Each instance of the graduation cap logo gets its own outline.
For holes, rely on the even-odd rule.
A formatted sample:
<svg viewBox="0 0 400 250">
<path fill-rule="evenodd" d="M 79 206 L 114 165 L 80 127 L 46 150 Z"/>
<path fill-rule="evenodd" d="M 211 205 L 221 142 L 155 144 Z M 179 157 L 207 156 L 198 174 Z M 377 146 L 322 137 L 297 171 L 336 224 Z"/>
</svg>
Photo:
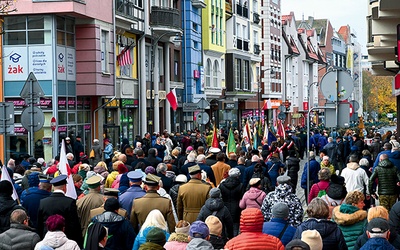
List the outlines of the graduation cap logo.
<svg viewBox="0 0 400 250">
<path fill-rule="evenodd" d="M 10 61 L 11 59 L 13 63 L 18 63 L 20 58 L 22 58 L 20 57 L 22 56 L 17 53 L 13 53 L 10 57 Z"/>
<path fill-rule="evenodd" d="M 62 62 L 63 62 L 64 57 L 63 53 L 60 53 L 58 56 L 59 61 Z"/>
</svg>

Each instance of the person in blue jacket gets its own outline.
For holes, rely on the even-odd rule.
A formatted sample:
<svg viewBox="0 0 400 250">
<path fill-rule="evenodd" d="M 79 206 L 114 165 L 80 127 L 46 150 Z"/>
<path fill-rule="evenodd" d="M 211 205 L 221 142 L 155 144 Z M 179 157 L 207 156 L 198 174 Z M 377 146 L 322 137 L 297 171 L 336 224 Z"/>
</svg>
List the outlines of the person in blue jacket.
<svg viewBox="0 0 400 250">
<path fill-rule="evenodd" d="M 320 165 L 315 159 L 315 155 L 313 151 L 310 151 L 309 154 L 309 164 L 308 162 L 305 164 L 301 179 L 301 187 L 304 189 L 305 197 L 308 197 L 307 184 L 307 175 L 308 169 L 310 169 L 309 174 L 309 183 L 310 183 L 309 187 L 311 190 L 311 186 L 314 184 L 319 182 L 318 175 L 318 173 L 320 169 Z M 309 165 L 310 167 L 307 166 Z"/>
</svg>

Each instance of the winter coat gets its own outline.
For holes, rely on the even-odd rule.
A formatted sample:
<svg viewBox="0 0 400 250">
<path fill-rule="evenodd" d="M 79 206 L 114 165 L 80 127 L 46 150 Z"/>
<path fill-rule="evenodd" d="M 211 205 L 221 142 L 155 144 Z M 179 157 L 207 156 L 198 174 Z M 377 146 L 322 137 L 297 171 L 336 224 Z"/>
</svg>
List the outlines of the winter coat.
<svg viewBox="0 0 400 250">
<path fill-rule="evenodd" d="M 358 238 L 365 231 L 364 227 L 366 226 L 367 222 L 367 212 L 356 207 L 352 205 L 346 204 L 342 204 L 342 205 L 335 207 L 332 214 L 332 220 L 336 222 L 341 230 L 345 239 L 348 249 L 352 249 Z"/>
<path fill-rule="evenodd" d="M 162 246 L 158 244 L 151 242 L 146 242 L 140 246 L 139 249 L 140 250 L 163 250 L 166 249 Z"/>
<path fill-rule="evenodd" d="M 216 235 L 210 234 L 209 242 L 211 243 L 215 250 L 216 249 L 224 249 L 225 243 L 226 245 L 226 241 L 221 237 Z"/>
<path fill-rule="evenodd" d="M 300 168 L 300 161 L 298 158 L 294 157 L 288 157 L 286 160 L 286 167 L 288 171 L 288 174 L 287 174 L 291 179 L 291 183 L 295 186 L 293 187 L 297 187 L 298 177 L 298 172 Z"/>
<path fill-rule="evenodd" d="M 400 235 L 395 232 L 394 230 L 390 229 L 390 233 L 391 232 L 388 240 L 391 245 L 396 249 L 400 249 Z M 358 250 L 363 246 L 364 246 L 369 239 L 365 231 L 364 231 L 362 235 L 359 236 L 353 248 L 353 250 Z M 390 249 L 389 247 L 388 249 Z"/>
<path fill-rule="evenodd" d="M 23 207 L 17 204 L 17 202 L 12 199 L 11 196 L 8 196 L 0 195 L 0 233 L 4 232 L 10 228 L 10 216 L 13 211 L 17 209 L 23 209 Z"/>
<path fill-rule="evenodd" d="M 231 167 L 229 165 L 222 161 L 218 161 L 218 162 L 211 166 L 212 169 L 214 173 L 216 183 L 214 183 L 218 186 L 223 178 L 224 180 L 224 175 L 229 171 Z"/>
<path fill-rule="evenodd" d="M 397 194 L 397 183 L 400 179 L 400 173 L 398 172 L 396 167 L 387 159 L 385 160 L 380 161 L 378 165 L 373 172 L 370 178 L 369 186 L 369 190 L 372 190 L 372 186 L 376 178 L 379 182 L 378 194 L 381 195 L 393 195 Z"/>
<path fill-rule="evenodd" d="M 99 161 L 101 161 L 102 157 L 102 152 L 101 145 L 97 141 L 93 143 L 91 150 L 95 151 L 94 152 L 94 158 L 91 158 L 92 164 L 92 166 L 96 166 Z"/>
<path fill-rule="evenodd" d="M 225 179 L 225 181 L 220 184 L 219 188 L 221 192 L 224 203 L 231 215 L 234 223 L 238 223 L 240 219 L 240 215 L 241 211 L 239 204 L 241 198 L 243 194 L 242 191 L 242 185 L 239 179 L 235 177 L 229 177 Z"/>
<path fill-rule="evenodd" d="M 398 150 L 396 150 L 392 152 L 388 155 L 389 157 L 389 159 L 398 170 L 400 171 L 400 151 Z"/>
<path fill-rule="evenodd" d="M 364 186 L 368 187 L 369 181 L 368 175 L 367 174 L 364 169 L 360 168 L 359 164 L 355 162 L 351 162 L 349 163 L 348 163 L 346 168 L 342 170 L 341 176 L 345 178 L 346 190 L 349 192 L 357 190 L 363 193 L 367 191 L 366 194 L 370 194 L 369 190 L 365 190 L 364 191 Z"/>
<path fill-rule="evenodd" d="M 0 249 L 16 249 L 32 250 L 36 247 L 34 246 L 41 240 L 38 234 L 34 232 L 34 229 L 22 224 L 15 223 L 11 223 L 9 229 L 0 235 Z"/>
<path fill-rule="evenodd" d="M 270 221 L 272 217 L 272 209 L 273 205 L 279 202 L 285 202 L 289 208 L 289 212 L 288 221 L 292 226 L 297 226 L 302 222 L 303 218 L 303 209 L 302 204 L 296 194 L 293 194 L 291 186 L 287 184 L 279 184 L 275 189 L 275 191 L 269 193 L 264 199 L 261 209 L 264 217 L 264 221 Z"/>
<path fill-rule="evenodd" d="M 128 212 L 128 217 L 130 217 L 131 210 L 132 208 L 132 204 L 134 199 L 139 198 L 145 195 L 146 193 L 140 186 L 136 185 L 132 185 L 129 189 L 127 189 L 124 193 L 119 196 L 119 199 L 120 207 L 124 209 Z"/>
<path fill-rule="evenodd" d="M 319 219 L 311 218 L 298 226 L 294 235 L 293 239 L 301 239 L 301 235 L 303 231 L 310 230 L 316 230 L 320 233 L 323 243 L 323 250 L 329 250 L 334 249 L 347 250 L 348 248 L 345 241 L 343 234 L 338 226 L 335 222 L 324 219 Z"/>
<path fill-rule="evenodd" d="M 387 154 L 389 156 L 391 154 L 391 150 L 386 150 L 379 152 L 375 159 L 373 166 L 372 172 L 374 172 L 375 169 L 378 165 L 380 161 L 379 162 L 380 155 L 385 154 Z"/>
<path fill-rule="evenodd" d="M 188 235 L 179 233 L 172 233 L 169 238 L 164 247 L 166 250 L 185 250 L 189 242 Z"/>
<path fill-rule="evenodd" d="M 395 249 L 386 239 L 382 238 L 371 238 L 359 249 L 362 250 L 393 250 Z"/>
<path fill-rule="evenodd" d="M 319 191 L 325 190 L 326 192 L 329 187 L 329 181 L 327 180 L 321 180 L 320 182 L 313 184 L 310 190 L 310 192 L 308 198 L 308 203 L 310 203 L 312 199 L 313 199 L 318 196 Z"/>
<path fill-rule="evenodd" d="M 329 169 L 331 174 L 335 174 L 335 168 L 331 162 L 329 162 L 329 165 L 325 165 L 323 161 L 321 161 L 320 166 L 321 170 L 324 166 L 325 167 Z"/>
<path fill-rule="evenodd" d="M 194 222 L 196 219 L 200 210 L 205 203 L 208 197 L 209 192 L 211 188 L 211 186 L 202 182 L 201 180 L 195 179 L 191 179 L 191 180 L 179 187 L 178 193 L 177 204 L 178 220 L 186 220 L 190 223 Z"/>
<path fill-rule="evenodd" d="M 132 250 L 138 250 L 141 245 L 145 243 L 146 243 L 146 237 L 149 231 L 154 228 L 154 226 L 150 226 L 146 228 L 145 228 L 139 232 L 139 233 L 136 237 L 134 241 L 134 244 Z M 166 239 L 168 239 L 170 235 L 168 232 L 163 230 L 164 233 L 166 237 Z M 147 249 L 149 249 L 148 247 Z"/>
<path fill-rule="evenodd" d="M 200 238 L 193 238 L 188 244 L 186 248 L 188 250 L 214 250 L 214 248 L 210 242 L 204 239 Z"/>
<path fill-rule="evenodd" d="M 320 169 L 320 164 L 314 159 L 310 159 L 309 163 L 310 167 L 310 172 L 309 176 L 310 182 L 310 189 L 312 185 L 319 182 L 318 175 L 318 173 Z M 304 168 L 301 179 L 301 186 L 303 189 L 307 189 L 307 178 L 308 164 L 307 162 L 304 166 Z"/>
<path fill-rule="evenodd" d="M 133 228 L 129 221 L 122 216 L 114 212 L 106 211 L 101 214 L 94 216 L 91 221 L 100 223 L 108 229 L 108 235 L 113 236 L 108 239 L 105 248 L 107 250 L 114 250 L 132 249 L 134 240 L 136 236 L 134 232 Z"/>
<path fill-rule="evenodd" d="M 283 245 L 285 245 L 291 241 L 293 237 L 296 230 L 296 228 L 288 224 L 287 220 L 286 220 L 279 218 L 273 218 L 268 222 L 264 222 L 262 231 L 263 233 L 277 237 L 279 237 L 282 232 L 284 233 L 280 239 Z M 285 230 L 284 232 L 282 231 Z"/>
<path fill-rule="evenodd" d="M 280 169 L 285 167 L 285 165 L 278 159 L 280 158 L 274 158 L 274 156 L 271 160 L 266 163 L 266 168 L 267 172 L 269 175 L 271 182 L 272 187 L 275 187 L 277 178 L 279 175 L 279 171 Z"/>
<path fill-rule="evenodd" d="M 173 204 L 176 209 L 177 205 L 177 200 L 179 187 L 185 183 L 179 183 L 172 186 L 172 187 L 169 192 L 170 197 L 171 197 Z"/>
<path fill-rule="evenodd" d="M 265 192 L 255 187 L 251 187 L 247 192 L 245 192 L 242 198 L 239 203 L 239 207 L 242 209 L 251 208 L 256 208 L 260 209 L 264 199 L 266 196 Z"/>
<path fill-rule="evenodd" d="M 72 240 L 69 240 L 64 233 L 65 232 L 59 231 L 48 231 L 45 236 L 43 240 L 37 243 L 34 249 L 36 250 L 40 250 L 45 246 L 53 248 L 55 250 L 80 250 L 80 248 L 76 242 Z"/>
<path fill-rule="evenodd" d="M 50 196 L 51 194 L 52 193 L 45 190 L 42 190 L 36 187 L 37 188 L 29 188 L 26 194 L 23 198 L 21 197 L 22 206 L 27 210 L 27 213 L 30 218 L 31 223 L 32 221 L 32 225 L 35 229 L 37 226 L 37 215 L 41 199 L 43 199 Z"/>
<path fill-rule="evenodd" d="M 400 233 L 400 202 L 396 202 L 391 209 L 389 213 L 389 222 L 392 228 L 394 228 L 399 235 Z"/>
<path fill-rule="evenodd" d="M 334 142 L 331 142 L 327 143 L 324 147 L 324 148 L 327 152 L 328 157 L 329 155 L 330 160 L 332 163 L 336 163 L 337 155 L 337 146 Z"/>
<path fill-rule="evenodd" d="M 226 236 L 228 238 L 233 238 L 233 221 L 231 215 L 229 211 L 225 206 L 223 201 L 222 198 L 210 198 L 206 200 L 205 204 L 201 209 L 198 215 L 197 220 L 200 220 L 204 222 L 208 216 L 213 215 L 217 217 L 221 222 L 223 226 L 222 235 L 225 240 Z M 226 233 L 228 235 L 225 235 L 225 231 Z"/>
<path fill-rule="evenodd" d="M 255 250 L 275 250 L 273 249 L 281 250 L 285 249 L 282 243 L 278 238 L 271 235 L 266 234 L 262 233 L 263 224 L 262 215 L 261 211 L 259 209 L 251 208 L 243 211 L 241 216 L 240 225 L 240 234 L 227 242 L 224 249 L 229 250 L 246 250 L 250 249 Z"/>
</svg>

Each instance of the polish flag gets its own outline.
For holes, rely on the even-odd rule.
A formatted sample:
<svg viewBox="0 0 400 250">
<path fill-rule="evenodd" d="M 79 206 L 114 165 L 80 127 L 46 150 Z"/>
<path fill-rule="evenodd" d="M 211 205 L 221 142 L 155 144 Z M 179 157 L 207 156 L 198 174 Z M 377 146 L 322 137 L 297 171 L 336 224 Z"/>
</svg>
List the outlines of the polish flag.
<svg viewBox="0 0 400 250">
<path fill-rule="evenodd" d="M 67 161 L 66 152 L 65 146 L 64 139 L 62 141 L 62 145 L 60 154 L 59 169 L 60 173 L 64 175 L 67 175 L 67 180 L 66 193 L 65 195 L 71 198 L 75 199 L 77 198 L 77 194 L 75 189 L 71 171 Z"/>
<path fill-rule="evenodd" d="M 172 109 L 175 111 L 177 110 L 178 106 L 178 102 L 176 93 L 175 88 L 171 90 L 166 96 L 166 97 L 170 104 Z"/>
</svg>

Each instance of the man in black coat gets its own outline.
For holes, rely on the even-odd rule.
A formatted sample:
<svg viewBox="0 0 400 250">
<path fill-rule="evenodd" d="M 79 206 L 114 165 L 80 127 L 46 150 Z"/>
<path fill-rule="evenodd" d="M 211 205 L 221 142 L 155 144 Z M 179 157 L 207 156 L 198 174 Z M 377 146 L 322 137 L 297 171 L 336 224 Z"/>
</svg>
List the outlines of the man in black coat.
<svg viewBox="0 0 400 250">
<path fill-rule="evenodd" d="M 65 218 L 65 233 L 68 239 L 76 241 L 79 246 L 83 245 L 81 228 L 79 220 L 77 211 L 76 200 L 69 197 L 65 196 L 66 191 L 67 177 L 66 175 L 60 175 L 52 180 L 50 183 L 54 185 L 54 192 L 48 197 L 41 200 L 39 206 L 37 226 L 37 231 L 40 237 L 43 238 L 47 231 L 45 224 L 48 217 L 52 215 L 59 214 Z"/>
</svg>

